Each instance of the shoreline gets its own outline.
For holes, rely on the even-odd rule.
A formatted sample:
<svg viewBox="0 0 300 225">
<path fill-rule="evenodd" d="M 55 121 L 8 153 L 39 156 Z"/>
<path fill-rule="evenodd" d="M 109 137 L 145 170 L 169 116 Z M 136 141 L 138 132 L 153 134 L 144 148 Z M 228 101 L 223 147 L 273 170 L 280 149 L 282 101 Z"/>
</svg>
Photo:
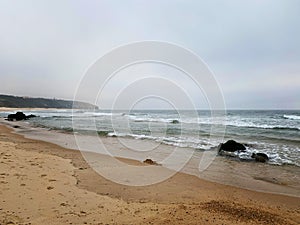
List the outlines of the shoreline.
<svg viewBox="0 0 300 225">
<path fill-rule="evenodd" d="M 89 219 L 94 219 L 104 221 L 110 221 L 114 218 L 116 223 L 132 223 L 133 219 L 137 223 L 148 221 L 160 224 L 166 223 L 175 224 L 185 223 L 198 224 L 256 224 L 259 220 L 263 224 L 274 223 L 297 224 L 300 220 L 299 213 L 300 209 L 299 198 L 295 197 L 251 191 L 235 187 L 207 181 L 188 174 L 178 173 L 166 181 L 154 185 L 143 187 L 133 187 L 117 184 L 107 180 L 92 170 L 82 157 L 79 151 L 70 150 L 47 142 L 24 138 L 19 134 L 12 133 L 10 129 L 0 125 L 1 134 L 0 139 L 1 149 L 6 159 L 2 159 L 1 167 L 10 165 L 18 175 L 21 169 L 16 166 L 24 163 L 23 167 L 28 167 L 24 175 L 34 173 L 37 166 L 42 166 L 41 171 L 46 165 L 50 170 L 57 166 L 46 163 L 47 159 L 54 157 L 57 161 L 61 161 L 61 165 L 56 172 L 51 175 L 57 177 L 48 182 L 58 183 L 60 172 L 68 168 L 64 175 L 69 175 L 73 182 L 62 182 L 64 188 L 60 189 L 53 184 L 54 190 L 59 189 L 62 196 L 58 193 L 52 196 L 55 202 L 64 196 L 71 202 L 74 195 L 77 199 L 85 195 L 92 196 L 87 202 L 88 206 L 82 202 L 73 205 L 72 210 L 78 210 L 85 207 L 90 207 L 91 214 L 79 216 L 93 224 Z M 26 186 L 16 186 L 13 179 L 9 179 L 12 173 L 4 168 L 0 180 L 6 182 L 0 192 L 5 202 L 2 201 L 0 215 L 2 219 L 10 216 L 3 212 L 12 211 L 25 221 L 31 221 L 34 225 L 41 217 L 36 215 L 27 220 L 22 217 L 24 213 L 29 214 L 34 214 L 28 205 L 18 210 L 14 201 L 25 204 L 27 200 L 22 198 L 18 200 L 6 195 L 10 188 L 15 188 L 17 192 L 27 188 L 24 195 L 28 195 L 34 184 L 30 180 L 22 179 Z M 78 217 L 70 218 L 69 214 L 62 215 L 60 211 L 52 212 L 50 208 L 44 207 L 45 212 L 49 210 L 56 215 L 44 215 L 44 221 L 56 220 L 56 224 L 63 222 L 62 218 L 75 223 Z M 109 207 L 100 208 L 94 205 L 98 203 L 100 197 Z M 17 160 L 17 154 L 30 154 L 33 159 L 28 158 L 24 161 L 22 157 Z M 44 195 L 52 190 L 52 185 L 41 189 Z M 31 200 L 44 203 L 49 199 L 33 198 Z M 58 203 L 58 208 L 68 208 L 68 203 Z M 34 158 L 38 158 L 45 165 L 35 165 Z M 134 212 L 126 212 L 127 207 L 139 208 Z M 68 189 L 74 191 L 73 196 L 66 197 Z M 127 162 L 137 164 L 142 164 L 134 160 L 122 159 Z M 34 182 L 45 179 L 40 175 Z M 103 215 L 104 208 L 108 210 L 107 216 Z M 10 153 L 16 156 L 9 160 Z M 21 181 L 16 177 L 15 182 Z M 6 150 L 12 148 L 10 152 Z M 4 143 L 7 147 L 3 148 Z M 45 174 L 49 173 L 46 169 Z M 115 207 L 117 203 L 119 207 Z M 103 155 L 98 156 L 103 158 Z"/>
<path fill-rule="evenodd" d="M 204 153 L 195 151 L 193 155 L 180 171 L 180 172 L 191 175 L 204 180 L 235 187 L 263 193 L 278 194 L 294 197 L 300 197 L 300 167 L 289 165 L 280 166 L 254 162 L 244 162 L 214 155 L 214 151 L 211 151 L 215 158 L 206 170 L 201 173 L 198 168 Z M 137 148 L 153 147 L 151 142 L 145 140 L 121 139 L 110 137 L 96 137 L 84 136 L 84 141 L 88 143 L 82 151 L 105 155 L 112 154 L 115 158 L 142 162 L 148 157 L 162 165 L 162 168 L 174 170 L 174 160 L 170 163 L 162 163 L 164 159 L 174 151 L 173 146 L 166 145 L 162 144 L 150 153 L 141 151 L 131 153 L 128 148 L 123 146 L 123 142 L 132 145 Z M 73 134 L 45 129 L 31 126 L 28 122 L 8 122 L 1 118 L 0 123 L 10 127 L 17 133 L 22 135 L 26 138 L 52 143 L 64 148 L 72 149 L 72 151 L 79 151 L 76 141 Z M 98 146 L 98 138 L 100 138 L 105 146 L 105 150 L 98 148 L 95 152 L 95 146 Z M 175 154 L 180 158 L 188 149 L 182 149 Z M 127 183 L 126 178 L 122 179 Z M 13 127 L 18 125 L 18 129 Z M 91 158 L 88 154 L 86 158 Z"/>
</svg>

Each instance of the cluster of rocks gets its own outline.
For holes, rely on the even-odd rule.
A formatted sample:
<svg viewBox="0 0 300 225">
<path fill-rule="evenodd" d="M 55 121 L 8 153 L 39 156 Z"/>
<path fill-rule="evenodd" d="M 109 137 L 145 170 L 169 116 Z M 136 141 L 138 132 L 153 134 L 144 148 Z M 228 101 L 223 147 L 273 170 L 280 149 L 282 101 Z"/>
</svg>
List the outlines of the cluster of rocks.
<svg viewBox="0 0 300 225">
<path fill-rule="evenodd" d="M 247 149 L 246 148 L 244 145 L 233 140 L 230 140 L 225 143 L 221 143 L 218 147 L 218 154 L 220 155 L 229 156 L 233 156 L 232 153 L 237 152 L 243 152 Z M 269 158 L 267 154 L 263 153 L 253 153 L 251 156 L 251 158 L 255 159 L 255 161 L 260 162 L 265 162 L 269 160 Z"/>
<path fill-rule="evenodd" d="M 7 120 L 10 121 L 17 121 L 26 120 L 31 118 L 36 117 L 35 115 L 31 114 L 27 116 L 22 112 L 18 112 L 14 114 L 10 114 L 7 116 Z"/>
</svg>

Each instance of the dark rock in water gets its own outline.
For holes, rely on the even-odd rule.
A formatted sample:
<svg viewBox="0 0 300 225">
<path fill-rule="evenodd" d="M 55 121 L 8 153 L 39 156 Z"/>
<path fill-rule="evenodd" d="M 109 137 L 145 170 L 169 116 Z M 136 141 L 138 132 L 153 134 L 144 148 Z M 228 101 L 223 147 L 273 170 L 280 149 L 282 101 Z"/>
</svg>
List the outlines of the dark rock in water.
<svg viewBox="0 0 300 225">
<path fill-rule="evenodd" d="M 256 159 L 255 160 L 255 161 L 260 162 L 265 162 L 269 160 L 269 158 L 267 154 L 263 153 L 253 153 L 251 157 L 252 158 Z"/>
<path fill-rule="evenodd" d="M 172 122 L 170 123 L 174 124 L 178 124 L 180 122 L 177 120 L 172 120 Z"/>
<path fill-rule="evenodd" d="M 241 150 L 246 150 L 245 146 L 244 145 L 233 140 L 230 140 L 225 143 L 222 143 L 219 148 L 219 152 L 223 150 L 223 151 L 232 152 L 238 151 Z"/>
<path fill-rule="evenodd" d="M 27 116 L 26 115 L 26 119 L 37 117 L 36 115 L 31 114 Z"/>
<path fill-rule="evenodd" d="M 149 159 L 147 159 L 142 162 L 152 165 L 158 165 L 156 162 L 151 159 L 147 158 Z"/>
<path fill-rule="evenodd" d="M 27 116 L 22 112 L 18 112 L 15 114 L 10 114 L 7 116 L 7 120 L 10 121 L 14 121 L 14 120 L 18 121 L 25 120 L 31 118 L 36 117 L 36 116 L 32 114 L 28 116 Z"/>
<path fill-rule="evenodd" d="M 9 121 L 14 121 L 14 120 L 18 121 L 27 119 L 26 118 L 26 115 L 22 112 L 18 112 L 15 114 L 9 114 L 7 118 L 8 118 Z"/>
</svg>

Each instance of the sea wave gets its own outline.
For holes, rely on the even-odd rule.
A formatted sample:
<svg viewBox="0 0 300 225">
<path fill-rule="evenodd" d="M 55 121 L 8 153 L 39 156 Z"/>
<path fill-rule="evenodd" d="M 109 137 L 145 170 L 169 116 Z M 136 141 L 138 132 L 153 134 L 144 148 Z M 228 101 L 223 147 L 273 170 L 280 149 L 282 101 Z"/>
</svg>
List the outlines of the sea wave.
<svg viewBox="0 0 300 225">
<path fill-rule="evenodd" d="M 109 116 L 118 115 L 115 113 L 101 112 L 84 112 L 85 115 L 93 116 L 97 117 L 98 116 Z"/>
<path fill-rule="evenodd" d="M 244 127 L 249 128 L 253 128 L 266 129 L 283 130 L 291 130 L 296 131 L 300 130 L 300 128 L 292 126 L 273 125 L 261 124 L 255 124 L 250 122 L 248 123 L 227 123 L 226 126 Z"/>
<path fill-rule="evenodd" d="M 135 122 L 150 122 L 167 123 L 178 123 L 181 121 L 177 118 L 159 118 L 143 117 L 139 117 L 132 115 L 128 115 L 129 119 Z"/>
<path fill-rule="evenodd" d="M 299 127 L 292 125 L 283 125 L 277 124 L 273 125 L 267 124 L 261 124 L 249 121 L 247 121 L 231 120 L 227 119 L 227 121 L 223 121 L 215 122 L 207 120 L 202 121 L 204 120 L 198 122 L 199 124 L 204 125 L 219 125 L 236 127 L 255 128 L 261 129 L 265 129 L 284 130 L 292 130 L 296 131 L 300 130 L 300 127 Z M 185 123 L 185 121 L 182 121 L 180 122 Z"/>
<path fill-rule="evenodd" d="M 69 112 L 71 113 L 32 113 L 36 115 L 37 115 L 42 118 L 77 118 L 94 117 L 110 117 L 118 114 L 99 112 L 87 112 L 77 113 L 73 113 Z"/>
<path fill-rule="evenodd" d="M 283 115 L 283 118 L 287 119 L 296 120 L 300 120 L 300 116 L 296 115 Z"/>
<path fill-rule="evenodd" d="M 108 135 L 112 132 L 111 131 L 101 130 L 97 131 L 93 130 L 81 129 L 75 129 L 71 127 L 46 127 L 50 130 L 53 130 L 65 132 L 70 133 L 78 133 L 82 134 L 91 135 L 97 134 L 99 136 L 110 136 Z"/>
<path fill-rule="evenodd" d="M 268 164 L 277 165 L 289 165 L 300 166 L 299 163 L 295 162 L 292 160 L 286 158 L 282 158 L 279 154 L 273 153 L 268 153 L 266 154 L 270 157 L 269 158 Z M 243 161 L 253 161 L 255 160 L 251 157 L 253 153 L 256 153 L 260 151 L 254 150 L 247 150 L 243 152 L 238 152 L 232 153 L 231 157 L 235 157 Z"/>
<path fill-rule="evenodd" d="M 253 161 L 253 158 L 251 157 L 252 153 L 262 152 L 266 153 L 269 157 L 268 164 L 281 165 L 291 165 L 300 166 L 299 162 L 295 154 L 297 155 L 299 150 L 297 147 L 289 148 L 283 146 L 267 144 L 267 143 L 258 143 L 253 143 L 245 144 L 247 150 L 243 151 L 239 151 L 227 154 L 229 156 L 233 157 L 242 161 Z M 135 134 L 123 133 L 111 132 L 106 135 L 112 137 L 116 137 L 133 138 L 139 140 L 146 140 L 158 142 L 163 144 L 170 145 L 176 147 L 187 148 L 191 148 L 195 150 L 210 150 L 217 146 L 220 143 L 215 140 L 201 138 L 191 137 L 177 136 L 172 136 L 158 137 L 149 135 L 141 134 Z"/>
<path fill-rule="evenodd" d="M 215 125 L 237 127 L 253 128 L 262 129 L 285 130 L 298 131 L 300 130 L 299 124 L 297 124 L 297 121 L 286 123 L 279 122 L 274 124 L 267 123 L 265 124 L 260 122 L 252 121 L 248 121 L 229 118 L 225 119 L 219 118 L 215 119 L 209 118 L 185 118 L 171 117 L 167 118 L 136 115 L 128 115 L 121 113 L 99 112 L 85 112 L 83 113 L 74 114 L 60 113 L 41 113 L 35 114 L 44 119 L 50 119 L 52 118 L 57 120 L 66 119 L 77 118 L 77 119 L 89 117 L 109 118 L 122 119 L 123 116 L 127 117 L 130 121 L 138 123 L 156 123 L 175 124 L 181 124 L 181 126 L 192 124 L 190 125 L 197 125 L 210 126 Z M 284 115 L 285 119 L 295 120 L 300 119 L 300 116 L 292 115 Z M 176 134 L 178 132 L 175 130 Z"/>
<path fill-rule="evenodd" d="M 201 150 L 207 150 L 212 148 L 213 147 L 218 145 L 218 143 L 214 142 L 211 140 L 206 140 L 202 138 L 201 139 L 197 138 L 189 137 L 185 137 L 179 136 L 181 137 L 169 136 L 154 136 L 142 134 L 118 133 L 120 132 L 109 132 L 106 136 L 113 137 L 122 137 L 133 138 L 139 140 L 148 140 L 157 142 L 162 143 L 167 145 L 171 145 L 176 147 L 189 148 Z"/>
<path fill-rule="evenodd" d="M 249 121 L 245 121 L 231 120 L 230 118 L 226 120 L 223 120 L 219 119 L 213 120 L 209 118 L 197 118 L 191 119 L 181 118 L 183 119 L 175 118 L 159 118 L 143 117 L 129 116 L 130 120 L 131 120 L 135 122 L 155 122 L 159 123 L 188 124 L 210 125 L 215 125 L 230 126 L 237 127 L 254 128 L 265 129 L 284 130 L 282 129 L 288 130 L 292 130 L 296 131 L 300 130 L 300 127 L 295 126 L 291 125 L 283 125 L 277 124 L 273 125 L 267 124 L 259 124 Z"/>
</svg>

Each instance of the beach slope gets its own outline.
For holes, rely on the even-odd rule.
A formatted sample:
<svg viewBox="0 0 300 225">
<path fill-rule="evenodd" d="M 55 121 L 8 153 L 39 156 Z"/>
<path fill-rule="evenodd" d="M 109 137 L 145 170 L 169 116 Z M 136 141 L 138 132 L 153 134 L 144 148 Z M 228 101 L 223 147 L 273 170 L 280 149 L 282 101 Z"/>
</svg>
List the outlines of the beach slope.
<svg viewBox="0 0 300 225">
<path fill-rule="evenodd" d="M 91 169 L 83 159 L 79 151 L 69 150 L 50 143 L 27 139 L 18 134 L 13 133 L 11 129 L 0 125 L 0 224 L 300 224 L 300 198 L 251 191 L 202 180 L 194 176 L 180 173 L 161 183 L 145 187 L 131 187 L 117 184 L 109 181 L 100 176 Z M 128 160 L 128 163 L 142 164 L 141 163 Z"/>
</svg>

